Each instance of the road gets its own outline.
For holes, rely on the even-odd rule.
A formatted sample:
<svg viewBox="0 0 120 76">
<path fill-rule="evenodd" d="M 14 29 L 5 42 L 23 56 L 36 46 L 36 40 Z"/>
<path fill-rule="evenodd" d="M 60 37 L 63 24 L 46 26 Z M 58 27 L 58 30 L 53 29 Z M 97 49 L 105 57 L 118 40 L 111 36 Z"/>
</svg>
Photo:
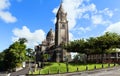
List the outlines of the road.
<svg viewBox="0 0 120 76">
<path fill-rule="evenodd" d="M 28 74 L 29 70 L 29 68 L 27 67 L 19 71 L 11 73 L 10 76 L 20 76 L 24 75 L 25 76 L 25 74 Z"/>
<path fill-rule="evenodd" d="M 120 68 L 118 69 L 107 71 L 103 71 L 96 73 L 92 74 L 88 74 L 88 76 L 120 76 Z M 81 74 L 81 76 L 82 76 L 82 75 Z"/>
<path fill-rule="evenodd" d="M 14 72 L 11 73 L 10 76 L 27 76 L 25 75 L 29 73 L 29 70 L 33 71 L 34 70 L 33 66 L 34 68 L 34 63 L 28 63 L 30 64 L 26 64 L 26 66 L 30 66 L 32 68 L 26 67 L 24 69 Z"/>
<path fill-rule="evenodd" d="M 86 73 L 86 72 L 74 74 L 68 75 L 66 76 L 120 76 L 120 69 L 116 69 L 118 70 L 105 71 L 98 72 L 90 73 Z"/>
</svg>

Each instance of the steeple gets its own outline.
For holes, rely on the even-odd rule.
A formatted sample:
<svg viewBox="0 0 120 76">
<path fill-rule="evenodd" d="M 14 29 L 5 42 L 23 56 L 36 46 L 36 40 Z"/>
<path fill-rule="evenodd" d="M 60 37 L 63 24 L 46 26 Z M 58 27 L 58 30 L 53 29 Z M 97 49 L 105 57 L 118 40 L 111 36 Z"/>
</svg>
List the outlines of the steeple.
<svg viewBox="0 0 120 76">
<path fill-rule="evenodd" d="M 67 20 L 67 12 L 66 14 L 63 8 L 63 2 L 61 0 L 61 3 L 56 16 L 58 22 L 61 22 L 59 21 L 64 22 Z"/>
<path fill-rule="evenodd" d="M 61 0 L 61 3 L 57 13 L 57 17 L 59 14 L 66 14 L 63 8 L 63 1 Z"/>
<path fill-rule="evenodd" d="M 67 43 L 69 41 L 68 30 L 68 24 L 67 17 L 67 13 L 65 13 L 63 7 L 63 3 L 61 2 L 60 6 L 57 13 L 56 18 L 57 18 L 55 26 L 55 45 L 59 46 L 59 45 L 63 43 Z"/>
</svg>

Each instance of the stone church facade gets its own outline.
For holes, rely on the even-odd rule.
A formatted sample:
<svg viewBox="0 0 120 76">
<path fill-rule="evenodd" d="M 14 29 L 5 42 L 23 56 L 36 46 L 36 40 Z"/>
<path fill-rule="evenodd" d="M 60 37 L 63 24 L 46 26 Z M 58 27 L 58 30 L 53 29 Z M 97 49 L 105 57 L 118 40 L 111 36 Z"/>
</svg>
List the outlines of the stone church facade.
<svg viewBox="0 0 120 76">
<path fill-rule="evenodd" d="M 65 13 L 63 7 L 61 2 L 61 4 L 58 10 L 56 17 L 57 21 L 56 19 L 55 29 L 55 33 L 51 28 L 50 30 L 47 34 L 46 38 L 43 42 L 42 40 L 42 44 L 40 44 L 36 46 L 35 45 L 36 58 L 36 62 L 42 61 L 43 59 L 43 54 L 48 54 L 49 56 L 47 60 L 48 61 L 56 61 L 58 62 L 65 61 L 67 57 L 70 61 L 71 57 L 70 53 L 66 51 L 66 50 L 62 48 L 62 44 L 67 44 L 69 42 L 69 38 L 68 25 L 67 17 L 67 13 Z"/>
</svg>

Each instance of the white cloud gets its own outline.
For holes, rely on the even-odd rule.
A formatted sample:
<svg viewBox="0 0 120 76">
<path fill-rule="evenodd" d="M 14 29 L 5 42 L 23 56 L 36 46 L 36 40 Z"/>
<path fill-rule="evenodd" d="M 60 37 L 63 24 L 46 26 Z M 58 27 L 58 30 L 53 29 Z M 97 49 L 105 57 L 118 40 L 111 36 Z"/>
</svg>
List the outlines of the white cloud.
<svg viewBox="0 0 120 76">
<path fill-rule="evenodd" d="M 112 13 L 116 10 L 111 10 L 108 8 L 106 8 L 102 10 L 97 10 L 97 12 L 92 14 L 91 18 L 92 24 L 97 25 L 102 24 L 103 25 L 107 25 L 111 23 L 112 22 L 108 19 L 112 17 L 113 17 L 114 13 Z M 107 16 L 107 17 L 106 18 L 106 16 Z"/>
<path fill-rule="evenodd" d="M 102 13 L 110 17 L 112 17 L 114 14 L 112 10 L 109 10 L 109 8 L 105 8 L 104 10 L 99 11 L 99 13 Z"/>
<path fill-rule="evenodd" d="M 73 29 L 75 26 L 77 22 L 77 19 L 80 19 L 82 17 L 83 13 L 87 12 L 88 11 L 96 11 L 96 7 L 95 4 L 91 3 L 93 4 L 85 5 L 83 3 L 84 1 L 89 2 L 89 0 L 63 0 L 63 7 L 65 11 L 66 13 L 67 11 L 67 16 L 69 23 L 68 22 L 69 26 L 69 30 Z M 54 7 L 53 13 L 56 14 L 58 9 L 58 7 L 56 7 L 55 9 Z M 55 19 L 54 22 L 55 24 Z"/>
<path fill-rule="evenodd" d="M 77 20 L 81 19 L 83 17 L 88 19 L 89 18 L 91 17 L 85 12 L 89 12 L 87 11 L 92 12 L 97 12 L 96 5 L 92 3 L 90 4 L 89 2 L 88 5 L 85 5 L 84 2 L 88 2 L 91 0 L 63 0 L 63 7 L 65 12 L 67 12 L 67 16 L 69 28 L 70 32 L 72 30 L 73 32 L 73 29 L 75 29 L 76 23 L 77 25 Z M 53 14 L 54 12 L 55 16 L 58 10 L 59 6 L 57 6 L 57 7 L 53 9 Z M 81 28 L 81 26 L 78 27 L 82 29 L 76 30 L 74 30 L 75 31 L 79 31 L 77 32 L 81 31 L 85 31 L 84 32 L 88 30 L 89 29 L 85 29 Z M 70 40 L 73 39 L 77 39 L 73 37 L 75 36 L 72 34 L 72 32 L 68 35 L 70 36 Z M 54 20 L 52 20 L 55 24 L 56 19 L 54 17 Z M 83 14 L 86 13 L 86 15 Z"/>
<path fill-rule="evenodd" d="M 16 17 L 13 16 L 8 10 L 10 6 L 10 4 L 9 0 L 0 0 L 0 19 L 1 19 L 7 23 L 12 23 L 17 21 Z"/>
<path fill-rule="evenodd" d="M 10 4 L 9 0 L 0 0 L 0 10 L 8 9 L 10 5 Z"/>
<path fill-rule="evenodd" d="M 110 24 L 111 23 L 110 18 L 113 17 L 114 13 L 114 10 L 110 10 L 109 8 L 106 8 L 102 10 L 98 10 L 95 4 L 90 2 L 90 0 L 63 0 L 63 7 L 65 12 L 67 12 L 67 17 L 68 21 L 69 29 L 71 33 L 71 36 L 75 39 L 77 39 L 73 37 L 77 34 L 79 34 L 79 32 L 86 33 L 88 31 L 93 30 L 91 29 L 95 27 L 92 27 L 90 28 L 91 24 L 93 25 L 91 26 L 96 25 L 94 26 L 100 25 L 104 25 L 106 26 Z M 58 5 L 57 7 L 53 9 L 53 12 L 56 16 L 57 11 L 59 7 Z M 88 22 L 84 22 L 81 22 L 81 23 L 82 24 L 78 24 L 76 23 L 80 23 L 81 20 L 82 21 L 83 17 L 85 20 L 86 18 Z M 84 27 L 79 25 L 84 25 L 84 23 L 85 23 L 85 26 L 87 28 L 82 28 Z M 55 24 L 56 20 L 55 17 L 53 21 Z M 88 23 L 89 23 L 88 25 L 90 24 L 90 26 L 87 26 L 86 25 Z M 74 33 L 75 35 L 72 34 Z"/>
<path fill-rule="evenodd" d="M 90 18 L 92 19 L 92 23 L 96 25 L 98 24 L 102 24 L 103 23 L 103 19 L 102 15 L 94 15 Z"/>
<path fill-rule="evenodd" d="M 59 7 L 55 7 L 57 8 L 54 8 L 52 12 L 56 15 L 57 12 Z"/>
<path fill-rule="evenodd" d="M 75 27 L 72 31 L 77 33 L 75 34 L 87 33 L 85 32 L 91 31 L 90 27 L 84 27 L 86 28 L 82 27 Z"/>
<path fill-rule="evenodd" d="M 69 32 L 69 40 L 72 41 L 74 40 L 74 38 L 73 34 Z"/>
<path fill-rule="evenodd" d="M 120 35 L 120 21 L 118 22 L 117 22 L 113 24 L 112 24 L 104 31 L 107 32 L 112 32 L 119 33 Z"/>
<path fill-rule="evenodd" d="M 23 26 L 22 29 L 15 28 L 13 31 L 14 36 L 12 37 L 12 41 L 16 41 L 16 39 L 22 38 L 26 38 L 28 41 L 27 45 L 28 47 L 32 47 L 39 44 L 40 42 L 41 44 L 41 40 L 42 42 L 45 38 L 45 32 L 41 29 L 37 30 L 33 32 L 29 31 L 31 30 L 25 26 Z"/>
<path fill-rule="evenodd" d="M 56 15 L 57 12 L 59 7 L 55 8 L 54 9 L 52 12 Z M 56 22 L 56 16 L 52 21 L 55 25 Z"/>
<path fill-rule="evenodd" d="M 89 14 L 85 14 L 84 16 L 83 14 L 83 18 L 87 19 L 91 19 L 90 18 Z"/>
<path fill-rule="evenodd" d="M 86 33 L 86 32 L 91 30 L 89 27 L 83 28 L 84 27 L 80 27 L 77 29 L 85 33 Z"/>
<path fill-rule="evenodd" d="M 93 25 L 97 25 L 102 24 L 103 25 L 107 25 L 111 23 L 109 20 L 104 20 L 103 15 L 92 15 L 91 20 L 93 24 Z"/>
<path fill-rule="evenodd" d="M 12 14 L 10 12 L 6 11 L 7 12 L 3 11 L 0 11 L 0 18 L 3 20 L 7 23 L 11 23 L 16 22 L 17 18 L 16 20 L 16 17 L 12 16 Z"/>
<path fill-rule="evenodd" d="M 97 12 L 96 5 L 92 3 L 88 5 L 84 5 L 83 3 L 83 5 L 80 10 L 81 10 L 82 13 L 89 12 L 91 12 L 94 13 L 92 12 L 96 13 Z"/>
</svg>

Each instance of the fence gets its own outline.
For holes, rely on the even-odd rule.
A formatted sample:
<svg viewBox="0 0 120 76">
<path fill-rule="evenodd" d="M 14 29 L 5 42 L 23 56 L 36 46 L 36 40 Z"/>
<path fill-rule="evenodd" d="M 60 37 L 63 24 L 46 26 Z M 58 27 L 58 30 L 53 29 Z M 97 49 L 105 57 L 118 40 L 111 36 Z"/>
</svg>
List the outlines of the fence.
<svg viewBox="0 0 120 76">
<path fill-rule="evenodd" d="M 89 70 L 97 70 L 97 69 L 102 69 L 102 68 L 110 68 L 110 67 L 113 67 L 116 66 L 116 63 L 113 64 L 102 64 L 98 66 L 98 65 L 95 65 L 91 68 L 91 67 L 87 65 L 85 67 L 84 69 L 81 70 L 81 68 L 80 67 L 76 67 L 76 70 L 74 72 L 89 71 Z M 65 72 L 61 72 L 61 70 L 59 69 L 59 66 L 58 69 L 57 68 L 55 73 L 51 73 L 51 69 L 48 69 L 47 72 L 44 75 L 50 75 L 50 74 L 64 74 L 64 73 L 71 73 L 70 69 L 68 68 L 68 71 L 66 67 L 66 71 Z M 36 68 L 35 70 L 30 71 L 29 73 L 31 73 L 26 75 L 43 75 L 43 73 L 41 73 L 41 69 L 40 68 Z M 36 72 L 37 72 L 37 73 Z M 35 73 L 36 73 L 36 74 Z"/>
<path fill-rule="evenodd" d="M 115 52 L 117 53 L 105 54 L 93 54 L 87 55 L 87 60 L 88 62 L 92 62 L 101 63 L 101 62 L 106 63 L 120 63 L 120 52 Z"/>
</svg>

